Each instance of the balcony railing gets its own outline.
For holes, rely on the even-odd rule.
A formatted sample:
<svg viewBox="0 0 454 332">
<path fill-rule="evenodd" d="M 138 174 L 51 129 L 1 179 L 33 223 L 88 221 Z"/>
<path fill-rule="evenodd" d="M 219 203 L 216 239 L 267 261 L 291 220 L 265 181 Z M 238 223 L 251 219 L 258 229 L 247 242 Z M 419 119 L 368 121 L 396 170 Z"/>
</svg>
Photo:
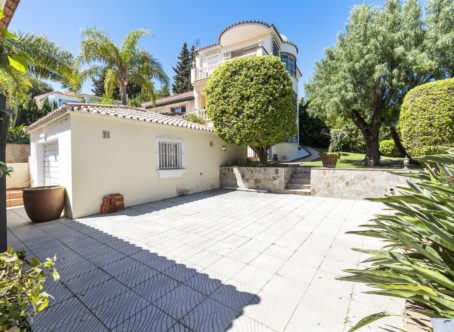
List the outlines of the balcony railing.
<svg viewBox="0 0 454 332">
<path fill-rule="evenodd" d="M 247 57 L 254 56 L 260 56 L 267 55 L 269 54 L 265 48 L 261 46 L 256 48 L 256 49 L 238 56 L 230 57 L 232 56 L 226 57 L 224 57 L 217 63 L 208 67 L 198 68 L 192 68 L 191 73 L 191 82 L 199 81 L 200 80 L 207 79 L 211 74 L 216 67 L 221 64 L 232 59 L 237 58 Z"/>
<path fill-rule="evenodd" d="M 194 114 L 201 119 L 208 122 L 209 118 L 205 109 L 197 109 L 192 112 L 187 113 L 183 115 L 183 119 L 184 118 L 191 114 Z"/>
</svg>

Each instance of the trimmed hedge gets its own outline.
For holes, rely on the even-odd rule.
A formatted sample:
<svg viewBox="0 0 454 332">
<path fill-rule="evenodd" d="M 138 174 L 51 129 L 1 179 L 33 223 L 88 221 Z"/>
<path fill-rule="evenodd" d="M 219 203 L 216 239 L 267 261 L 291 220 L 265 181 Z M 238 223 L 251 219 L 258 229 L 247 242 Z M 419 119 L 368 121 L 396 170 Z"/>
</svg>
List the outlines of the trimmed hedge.
<svg viewBox="0 0 454 332">
<path fill-rule="evenodd" d="M 400 117 L 400 127 L 403 143 L 411 156 L 418 156 L 442 153 L 446 151 L 446 146 L 452 146 L 454 142 L 454 78 L 424 84 L 409 91 L 405 97 L 402 105 Z"/>
<path fill-rule="evenodd" d="M 384 156 L 391 157 L 399 157 L 399 152 L 396 147 L 394 141 L 395 140 L 390 139 L 388 140 L 384 140 L 380 142 L 379 147 L 380 154 Z"/>
</svg>

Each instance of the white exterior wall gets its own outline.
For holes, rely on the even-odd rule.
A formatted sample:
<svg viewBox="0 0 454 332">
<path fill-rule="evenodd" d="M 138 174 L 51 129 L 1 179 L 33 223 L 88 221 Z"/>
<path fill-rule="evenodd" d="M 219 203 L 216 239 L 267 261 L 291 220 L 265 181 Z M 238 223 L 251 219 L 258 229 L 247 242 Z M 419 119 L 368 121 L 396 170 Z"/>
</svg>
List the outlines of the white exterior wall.
<svg viewBox="0 0 454 332">
<path fill-rule="evenodd" d="M 298 157 L 298 144 L 294 143 L 290 143 L 284 142 L 276 145 L 271 148 L 271 159 L 273 159 L 273 155 L 276 154 L 278 155 L 278 160 L 283 161 L 287 161 L 295 159 Z"/>
<path fill-rule="evenodd" d="M 60 176 L 60 182 L 59 184 L 65 187 L 67 196 L 67 202 L 65 210 L 65 213 L 68 217 L 72 215 L 70 203 L 68 205 L 72 198 L 72 173 L 71 150 L 71 123 L 69 115 L 66 115 L 61 118 L 41 128 L 39 128 L 31 133 L 31 142 L 29 163 L 30 167 L 30 183 L 32 187 L 44 185 L 44 164 L 43 160 L 44 156 L 44 145 L 53 142 L 58 141 L 59 152 Z"/>
<path fill-rule="evenodd" d="M 177 196 L 184 194 L 219 188 L 219 166 L 239 159 L 245 161 L 247 148 L 226 144 L 226 151 L 222 152 L 223 141 L 211 133 L 123 120 L 90 115 L 73 113 L 71 117 L 72 157 L 72 177 L 73 181 L 71 202 L 72 210 L 72 216 L 75 218 L 98 213 L 104 195 L 118 192 L 124 195 L 126 207 Z M 184 160 L 185 170 L 183 175 L 177 178 L 161 179 L 157 171 L 156 138 L 164 136 L 183 139 L 184 149 Z M 102 139 L 102 130 L 109 130 L 111 139 Z M 213 141 L 213 148 L 209 145 Z"/>
</svg>

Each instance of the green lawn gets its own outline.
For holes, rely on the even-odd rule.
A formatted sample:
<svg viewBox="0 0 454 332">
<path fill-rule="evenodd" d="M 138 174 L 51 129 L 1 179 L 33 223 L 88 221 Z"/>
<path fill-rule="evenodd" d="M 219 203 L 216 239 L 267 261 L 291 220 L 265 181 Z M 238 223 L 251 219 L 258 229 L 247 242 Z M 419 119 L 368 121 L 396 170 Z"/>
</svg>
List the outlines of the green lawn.
<svg viewBox="0 0 454 332">
<path fill-rule="evenodd" d="M 368 168 L 368 166 L 365 166 L 363 162 L 365 154 L 360 153 L 340 152 L 340 158 L 337 162 L 336 168 L 350 168 L 348 169 L 357 168 Z M 398 158 L 386 157 L 382 156 L 380 168 L 394 168 L 399 169 L 403 168 L 403 162 L 402 158 Z M 320 159 L 316 161 L 306 162 L 301 163 L 300 166 L 313 167 L 322 167 L 322 163 Z M 321 153 L 326 152 L 326 150 L 316 149 Z M 411 165 L 410 168 L 414 168 L 418 166 Z"/>
</svg>

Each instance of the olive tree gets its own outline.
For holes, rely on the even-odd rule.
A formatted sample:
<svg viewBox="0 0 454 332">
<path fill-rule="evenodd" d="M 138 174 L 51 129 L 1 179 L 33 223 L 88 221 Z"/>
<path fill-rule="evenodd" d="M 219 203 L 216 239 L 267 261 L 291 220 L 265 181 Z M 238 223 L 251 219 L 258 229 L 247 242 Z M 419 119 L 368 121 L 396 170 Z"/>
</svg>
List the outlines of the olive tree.
<svg viewBox="0 0 454 332">
<path fill-rule="evenodd" d="M 279 58 L 272 56 L 238 58 L 231 60 L 216 68 L 209 80 L 206 91 L 207 95 L 207 114 L 213 121 L 215 130 L 220 137 L 227 142 L 245 146 L 250 146 L 257 154 L 262 163 L 267 163 L 267 151 L 271 146 L 286 140 L 296 133 L 296 98 L 290 77 Z"/>
<path fill-rule="evenodd" d="M 344 118 L 353 122 L 361 131 L 365 142 L 366 164 L 372 166 L 380 164 L 379 141 L 379 134 L 381 126 L 388 126 L 398 149 L 401 154 L 406 153 L 400 141 L 397 129 L 401 104 L 406 93 L 414 87 L 440 77 L 449 77 L 453 74 L 450 69 L 454 37 L 454 27 L 450 13 L 454 13 L 454 1 L 430 0 L 428 10 L 425 16 L 420 0 L 407 0 L 402 3 L 398 0 L 387 0 L 383 9 L 378 7 L 363 5 L 354 7 L 345 31 L 339 35 L 336 45 L 326 51 L 325 58 L 317 64 L 315 73 L 311 81 L 306 87 L 306 94 L 310 104 L 310 110 L 328 118 Z M 436 46 L 436 50 L 431 49 Z"/>
</svg>

